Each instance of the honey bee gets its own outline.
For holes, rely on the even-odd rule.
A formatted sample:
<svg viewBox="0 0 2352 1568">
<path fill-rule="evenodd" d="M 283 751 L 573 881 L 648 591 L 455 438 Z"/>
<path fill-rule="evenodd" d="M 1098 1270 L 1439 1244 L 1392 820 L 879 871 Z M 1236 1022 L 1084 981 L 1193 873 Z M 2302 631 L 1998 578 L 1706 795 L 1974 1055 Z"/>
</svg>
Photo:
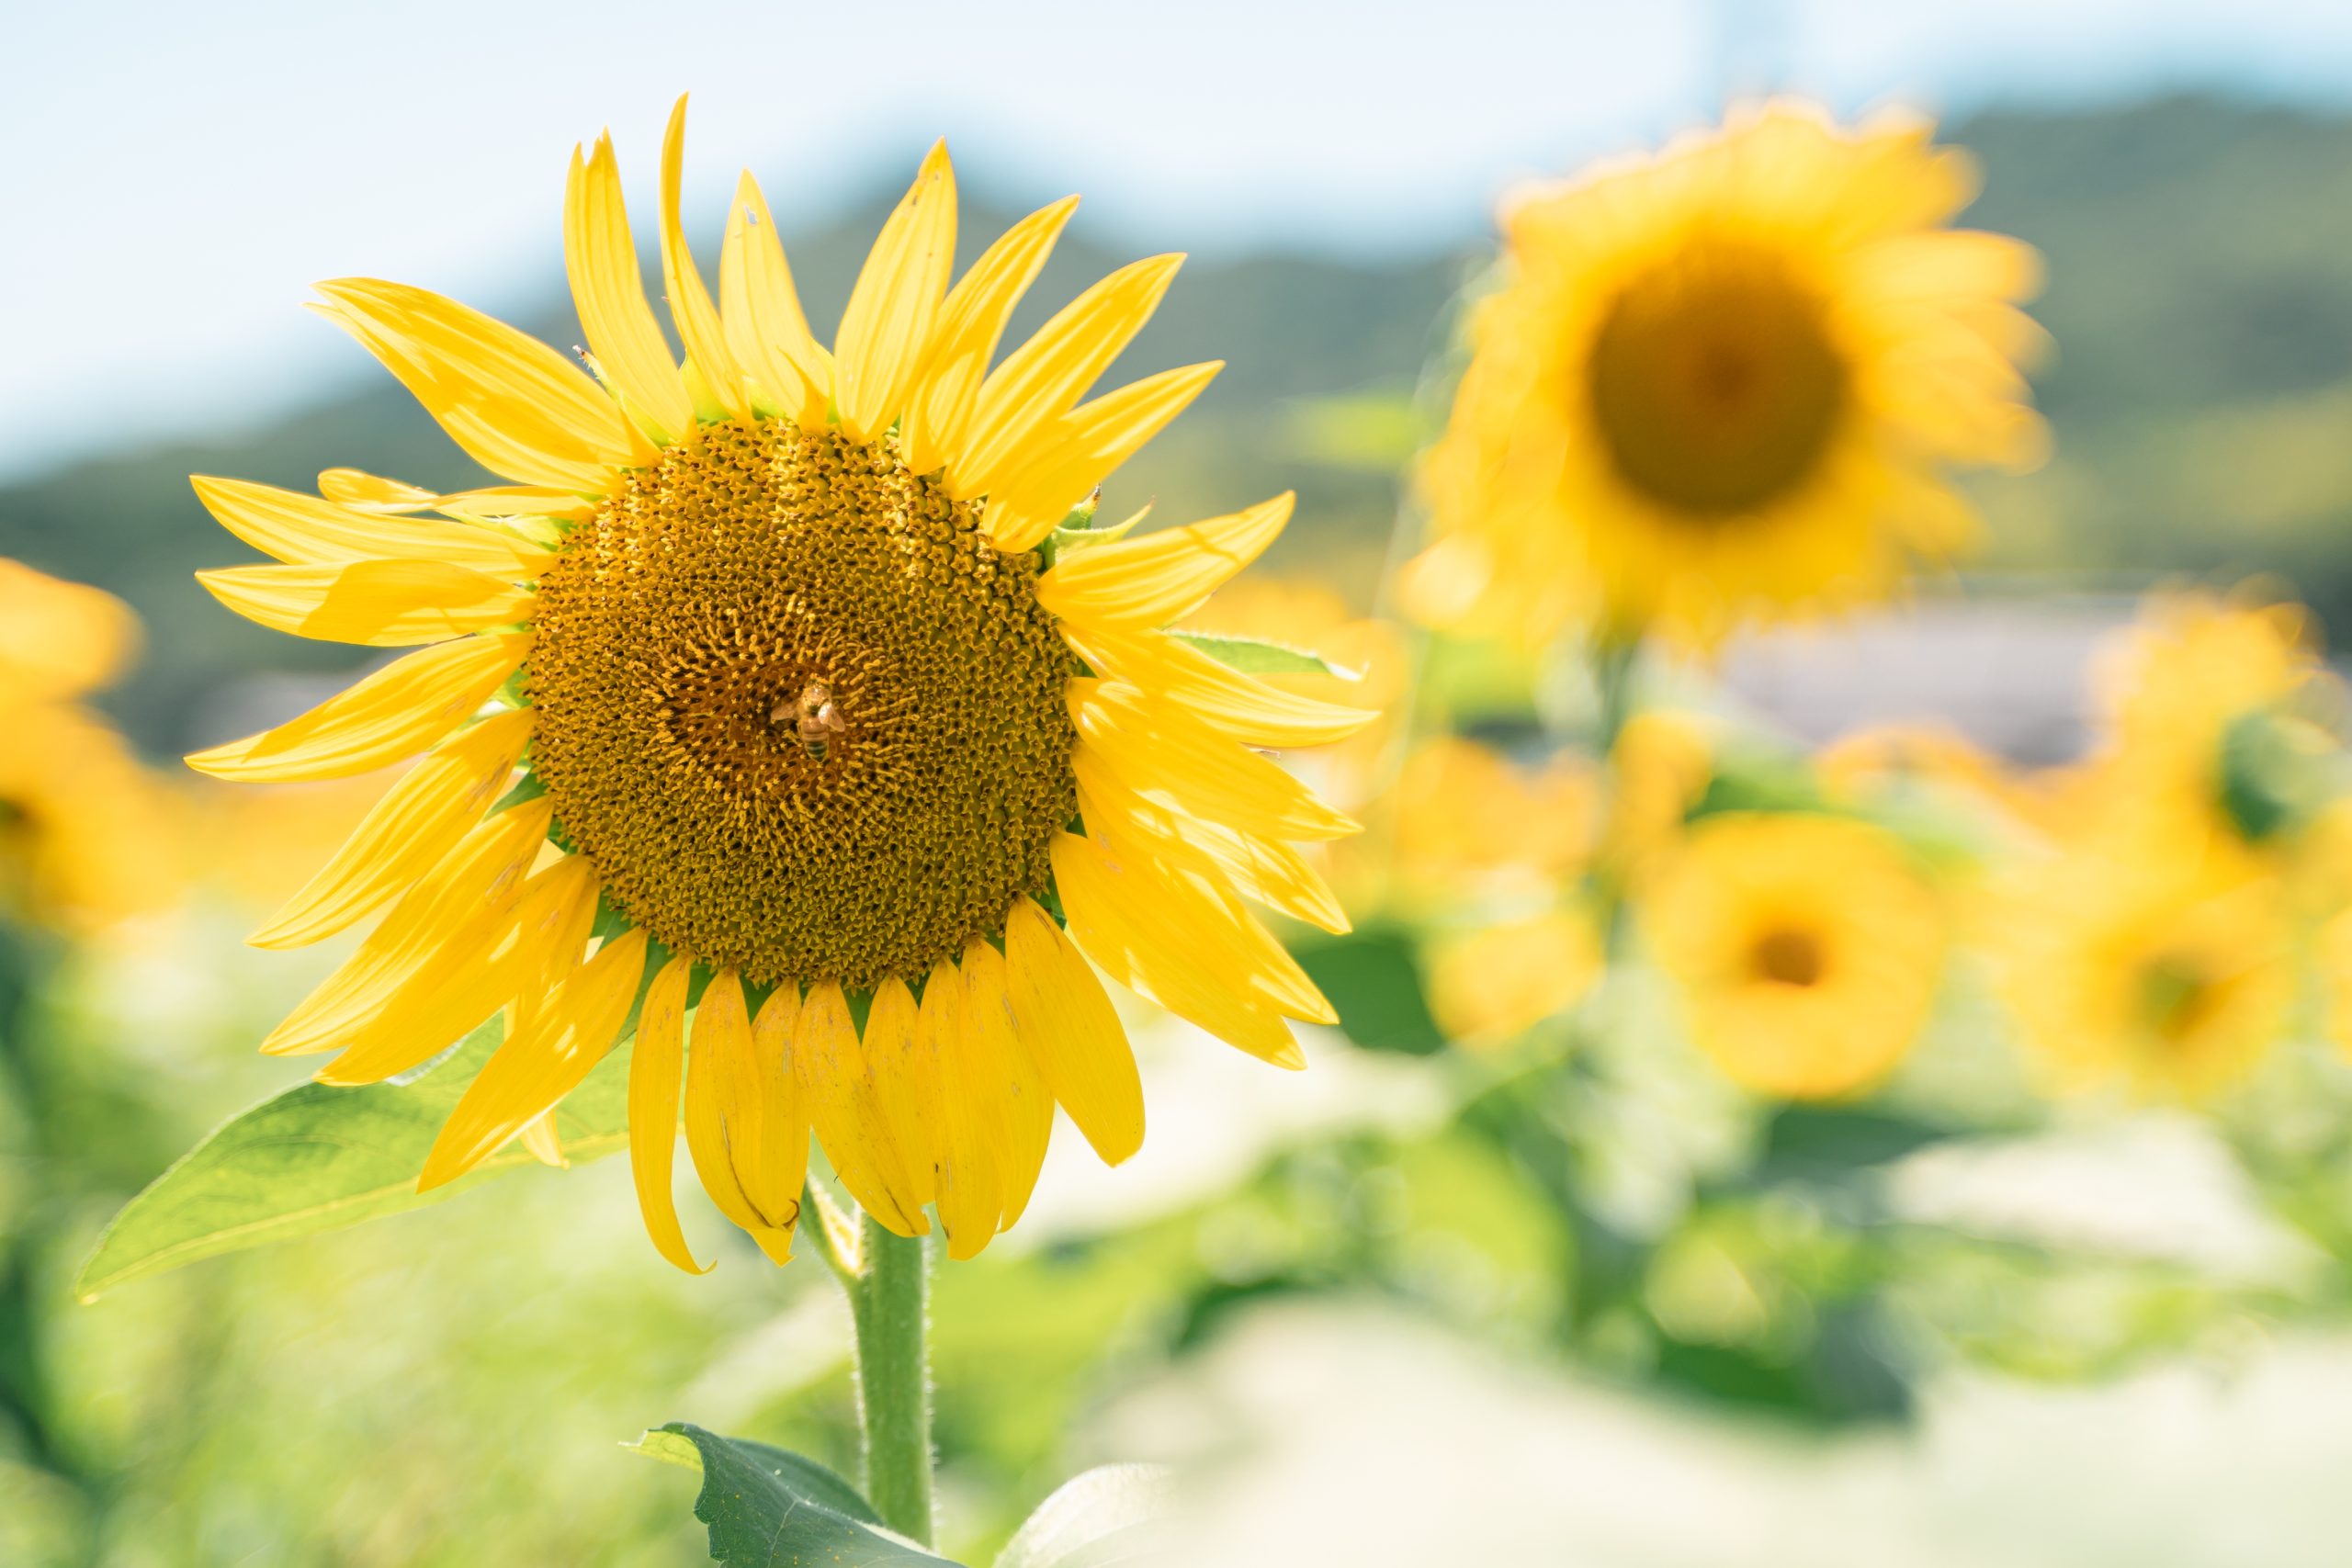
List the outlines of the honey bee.
<svg viewBox="0 0 2352 1568">
<path fill-rule="evenodd" d="M 812 681 L 802 689 L 795 702 L 779 704 L 771 711 L 771 721 L 780 724 L 790 721 L 802 742 L 820 761 L 824 758 L 828 739 L 846 733 L 846 723 L 833 701 L 829 684 Z"/>
</svg>

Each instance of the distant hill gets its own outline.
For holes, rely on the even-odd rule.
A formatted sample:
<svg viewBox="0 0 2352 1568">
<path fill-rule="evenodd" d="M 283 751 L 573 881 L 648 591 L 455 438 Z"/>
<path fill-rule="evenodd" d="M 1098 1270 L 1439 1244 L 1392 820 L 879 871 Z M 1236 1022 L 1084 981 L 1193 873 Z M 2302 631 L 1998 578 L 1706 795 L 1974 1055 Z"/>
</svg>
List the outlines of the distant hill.
<svg viewBox="0 0 2352 1568">
<path fill-rule="evenodd" d="M 2037 310 L 2061 345 L 2040 382 L 2061 454 L 2042 473 L 1978 487 L 1995 527 L 1986 566 L 2139 576 L 2169 571 L 2282 575 L 2341 628 L 2352 628 L 2352 120 L 2185 98 L 2088 114 L 1996 112 L 1949 128 L 1984 159 L 1988 190 L 1969 220 L 2024 235 L 2046 252 L 2052 282 Z M 1212 356 L 1230 365 L 1199 406 L 1119 477 L 1107 504 L 1115 513 L 1155 499 L 1168 519 L 1204 515 L 1297 487 L 1301 519 L 1270 565 L 1317 570 L 1367 601 L 1391 532 L 1396 486 L 1385 472 L 1308 457 L 1291 412 L 1303 400 L 1408 386 L 1430 349 L 1450 294 L 1478 255 L 1468 243 L 1418 264 L 1370 267 L 1294 254 L 1191 265 L 1121 368 L 1129 374 Z M 388 378 L 245 439 L 185 444 L 74 468 L 0 491 L 0 552 L 120 592 L 146 617 L 156 649 L 114 705 L 144 742 L 162 750 L 220 738 L 203 699 L 243 674 L 349 670 L 353 650 L 299 643 L 241 623 L 204 597 L 188 574 L 243 553 L 203 515 L 185 483 L 189 471 L 229 473 L 295 487 L 340 464 L 452 488 L 479 477 Z M 792 243 L 796 270 L 821 329 L 830 324 L 881 213 L 878 205 Z M 1131 253 L 1104 251 L 1081 220 L 1023 308 L 1027 327 Z M 560 345 L 578 341 L 567 307 L 554 304 L 526 324 Z M 967 252 L 1001 230 L 1004 214 L 974 214 L 964 226 Z M 559 257 L 549 254 L 547 298 L 560 300 Z"/>
</svg>

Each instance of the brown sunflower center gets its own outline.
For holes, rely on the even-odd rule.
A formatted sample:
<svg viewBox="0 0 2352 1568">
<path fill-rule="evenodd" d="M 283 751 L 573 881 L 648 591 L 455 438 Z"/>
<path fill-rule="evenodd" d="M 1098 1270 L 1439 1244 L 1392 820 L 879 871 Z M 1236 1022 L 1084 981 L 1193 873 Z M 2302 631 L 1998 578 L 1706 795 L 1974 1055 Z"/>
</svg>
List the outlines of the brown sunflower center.
<svg viewBox="0 0 2352 1568">
<path fill-rule="evenodd" d="M 1702 523 L 1718 522 L 1767 506 L 1804 483 L 1831 445 L 1845 410 L 1849 381 L 1846 360 L 1828 331 L 1824 302 L 1776 259 L 1750 245 L 1718 242 L 1690 245 L 1625 287 L 1605 310 L 1587 363 L 1590 405 L 1606 452 L 1623 481 L 1664 508 Z"/>
<path fill-rule="evenodd" d="M 2142 1021 L 2159 1042 L 2176 1047 L 2184 1044 L 2211 1013 L 2219 998 L 2219 989 L 2199 964 L 2182 955 L 2165 953 L 2143 964 L 2138 975 L 2138 999 Z"/>
<path fill-rule="evenodd" d="M 912 976 L 1001 924 L 1014 897 L 1045 886 L 1051 835 L 1074 814 L 1073 728 L 1063 701 L 1071 661 L 1034 592 L 1035 558 L 1000 556 L 979 533 L 976 511 L 906 468 L 888 439 L 872 445 L 777 423 L 707 425 L 693 446 L 670 448 L 571 536 L 542 582 L 526 688 L 539 716 L 532 755 L 563 834 L 594 864 L 613 900 L 663 943 L 760 981 L 831 979 L 861 989 L 891 974 Z"/>
<path fill-rule="evenodd" d="M 1750 953 L 1750 969 L 1758 979 L 1805 988 L 1820 982 L 1826 965 L 1822 945 L 1815 933 L 1801 929 L 1782 927 L 1768 931 L 1756 941 Z"/>
</svg>

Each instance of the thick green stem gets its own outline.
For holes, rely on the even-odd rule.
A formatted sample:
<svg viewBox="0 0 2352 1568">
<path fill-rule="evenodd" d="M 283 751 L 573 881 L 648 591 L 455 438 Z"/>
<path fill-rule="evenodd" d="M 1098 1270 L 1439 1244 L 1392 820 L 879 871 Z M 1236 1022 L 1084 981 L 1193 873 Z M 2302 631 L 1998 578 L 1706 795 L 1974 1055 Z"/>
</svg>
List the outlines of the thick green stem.
<svg viewBox="0 0 2352 1568">
<path fill-rule="evenodd" d="M 868 1217 L 862 1220 L 858 1268 L 848 1280 L 856 1339 L 856 1376 L 865 1450 L 867 1495 L 885 1525 L 926 1547 L 933 1540 L 933 1462 L 928 1304 L 929 1268 L 924 1241 L 897 1236 Z"/>
</svg>

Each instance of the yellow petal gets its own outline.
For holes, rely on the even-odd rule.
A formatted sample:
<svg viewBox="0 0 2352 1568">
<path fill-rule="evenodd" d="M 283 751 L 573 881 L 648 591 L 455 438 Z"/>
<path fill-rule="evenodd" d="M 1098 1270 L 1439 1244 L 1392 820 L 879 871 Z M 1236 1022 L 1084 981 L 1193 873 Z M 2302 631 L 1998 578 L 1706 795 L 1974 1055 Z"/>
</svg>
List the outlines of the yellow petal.
<svg viewBox="0 0 2352 1568">
<path fill-rule="evenodd" d="M 1093 544 L 1068 555 L 1037 581 L 1038 601 L 1057 617 L 1097 625 L 1159 627 L 1185 617 L 1205 603 L 1212 592 L 1257 558 L 1280 533 L 1291 515 L 1294 496 L 1289 491 L 1244 512 L 1113 543 Z"/>
<path fill-rule="evenodd" d="M 910 1195 L 910 1182 L 879 1111 L 859 1040 L 840 987 L 830 981 L 814 986 L 804 999 L 794 1030 L 790 1054 L 813 1130 L 843 1185 L 869 1216 L 899 1235 L 927 1235 L 930 1223 Z"/>
<path fill-rule="evenodd" d="M 276 630 L 311 638 L 379 647 L 416 646 L 527 620 L 537 601 L 532 592 L 478 572 L 429 560 L 364 560 L 342 565 L 277 565 L 198 571 L 197 580 L 220 603 L 249 620 Z"/>
<path fill-rule="evenodd" d="M 933 146 L 911 186 L 884 225 L 853 289 L 837 334 L 834 398 L 844 433 L 861 440 L 880 434 L 904 410 L 926 357 L 953 263 L 957 204 L 953 173 L 944 141 Z"/>
<path fill-rule="evenodd" d="M 1010 1230 L 1026 1209 L 1046 1154 L 1054 1120 L 1054 1101 L 1028 1050 L 1020 1042 L 1010 996 L 1005 956 L 985 941 L 976 938 L 966 947 L 961 968 L 975 1046 L 982 1065 L 979 1070 L 995 1074 L 1007 1086 L 1003 1115 L 1007 1141 L 1001 1170 L 1002 1207 L 998 1230 Z"/>
<path fill-rule="evenodd" d="M 520 481 L 598 496 L 609 490 L 614 468 L 638 461 L 641 445 L 610 396 L 556 351 L 504 324 L 429 291 L 372 279 L 346 278 L 319 286 L 326 302 L 314 308 L 349 331 L 394 374 L 461 448 L 493 471 Z"/>
<path fill-rule="evenodd" d="M 958 499 L 986 494 L 1023 460 L 1035 435 L 1068 411 L 1102 374 L 1152 314 L 1183 258 L 1171 254 L 1137 262 L 1102 279 L 1049 321 L 1034 337 L 1012 353 L 984 382 L 960 448 L 947 454 L 946 487 Z"/>
<path fill-rule="evenodd" d="M 458 639 L 404 656 L 300 716 L 267 732 L 189 755 L 188 766 L 214 777 L 241 782 L 318 780 L 353 776 L 408 758 L 434 744 L 478 710 L 521 665 L 531 645 L 527 635 Z"/>
<path fill-rule="evenodd" d="M 1073 758 L 1083 818 L 1091 829 L 1100 821 L 1118 831 L 1136 836 L 1155 856 L 1217 875 L 1239 894 L 1337 935 L 1351 930 L 1348 917 L 1323 877 L 1293 848 L 1165 807 L 1128 788 L 1106 773 L 1101 758 L 1091 749 L 1082 747 Z"/>
<path fill-rule="evenodd" d="M 1192 969 L 1239 986 L 1288 1017 L 1335 1025 L 1337 1012 L 1295 961 L 1239 901 L 1219 868 L 1204 855 L 1182 850 L 1172 854 L 1157 853 L 1150 840 L 1127 830 L 1125 818 L 1104 811 L 1086 817 L 1086 837 L 1102 850 L 1102 862 L 1130 886 L 1127 908 L 1139 918 L 1148 911 L 1168 935 L 1165 951 Z"/>
<path fill-rule="evenodd" d="M 780 1263 L 788 1259 L 791 1233 L 800 1215 L 808 1144 L 808 1123 L 799 1087 L 788 1055 L 799 1006 L 798 987 L 788 981 L 771 992 L 752 1024 L 752 1043 L 755 1077 L 757 1134 L 734 1140 L 746 1192 L 762 1213 L 776 1219 L 784 1251 L 767 1248 L 770 1257 Z M 745 1143 L 750 1143 L 750 1164 L 742 1164 Z"/>
<path fill-rule="evenodd" d="M 529 802 L 494 816 L 476 828 L 401 898 L 344 964 L 331 973 L 261 1044 L 264 1054 L 285 1055 L 344 1049 L 332 1071 L 335 1081 L 373 1081 L 352 1060 L 371 1065 L 391 1059 L 377 1078 L 424 1061 L 478 1023 L 513 993 L 511 977 L 494 964 L 527 888 L 526 871 L 544 842 L 550 818 L 542 802 Z"/>
<path fill-rule="evenodd" d="M 335 1047 L 422 964 L 446 950 L 450 935 L 468 931 L 487 906 L 503 903 L 507 908 L 520 897 L 525 873 L 544 838 L 552 815 L 543 800 L 523 803 L 478 825 L 399 901 L 347 960 L 328 975 L 261 1044 L 264 1054 L 296 1054 Z"/>
<path fill-rule="evenodd" d="M 670 445 L 693 429 L 694 411 L 658 321 L 646 297 L 610 134 L 599 136 L 593 155 L 585 159 L 575 146 L 565 188 L 565 262 L 575 308 L 598 370 L 658 445 Z"/>
<path fill-rule="evenodd" d="M 754 1152 L 749 1145 L 739 1145 L 748 1119 L 757 1117 L 760 1107 L 753 1089 L 757 1080 L 749 1020 L 738 974 L 730 968 L 712 977 L 696 1010 L 685 1083 L 685 1123 L 690 1154 L 706 1192 L 725 1216 L 757 1239 L 775 1230 L 747 1192 L 741 1177 Z"/>
<path fill-rule="evenodd" d="M 1070 920 L 1069 934 L 1089 957 L 1118 982 L 1247 1053 L 1284 1067 L 1304 1067 L 1304 1058 L 1275 1006 L 1251 991 L 1245 978 L 1225 964 L 1211 934 L 1193 923 L 1195 906 L 1159 907 L 1148 902 L 1166 886 L 1140 881 L 1134 867 L 1113 862 L 1091 840 L 1061 833 L 1052 847 L 1057 888 Z"/>
<path fill-rule="evenodd" d="M 937 472 L 963 446 L 978 390 L 1011 314 L 1041 269 L 1079 200 L 1072 196 L 1032 214 L 1005 231 L 956 284 L 942 306 L 932 351 L 900 426 L 902 447 L 914 472 Z"/>
<path fill-rule="evenodd" d="M 862 1042 L 877 1110 L 907 1172 L 909 1199 L 916 1207 L 933 1202 L 937 1196 L 936 1171 L 944 1157 L 942 1068 L 935 1054 L 937 1041 L 926 1037 L 918 1043 L 916 1000 L 902 979 L 891 975 L 874 989 Z"/>
<path fill-rule="evenodd" d="M 390 558 L 435 562 L 481 572 L 503 581 L 536 576 L 553 556 L 499 530 L 434 518 L 399 517 L 358 512 L 332 501 L 235 479 L 193 475 L 191 482 L 202 504 L 229 532 L 263 553 L 293 565 L 327 566 Z M 426 505 L 437 499 L 420 491 Z"/>
<path fill-rule="evenodd" d="M 1120 1164 L 1140 1147 L 1144 1132 L 1144 1111 L 1139 1076 L 1123 1028 L 1094 972 L 1050 917 L 1026 897 L 1017 900 L 1007 917 L 1005 956 L 1007 990 L 1017 1038 L 1026 1049 L 1046 1087 L 1105 1164 Z"/>
<path fill-rule="evenodd" d="M 1326 744 L 1353 734 L 1378 716 L 1377 713 L 1325 703 L 1277 688 L 1223 664 L 1182 641 L 1153 630 L 1063 622 L 1064 638 L 1098 673 L 1127 681 L 1188 710 L 1199 722 L 1252 746 L 1291 748 Z"/>
<path fill-rule="evenodd" d="M 1012 1134 L 1008 1122 L 1011 1086 L 970 1018 L 964 984 L 955 964 L 943 959 L 928 976 L 916 1026 L 917 1055 L 933 1065 L 941 1094 L 937 1209 L 950 1257 L 961 1260 L 977 1256 L 996 1235 L 1005 1204 L 1005 1170 L 1010 1162 Z"/>
<path fill-rule="evenodd" d="M 662 1257 L 687 1273 L 701 1274 L 710 1269 L 695 1259 L 680 1227 L 673 1189 L 673 1162 L 679 1126 L 684 1017 L 693 960 L 680 953 L 664 964 L 645 994 L 630 1063 L 628 1104 L 632 1174 L 640 1213 L 650 1238 Z"/>
<path fill-rule="evenodd" d="M 517 709 L 493 716 L 446 739 L 430 755 L 400 779 L 368 812 L 328 863 L 247 942 L 257 948 L 289 948 L 308 944 L 345 929 L 413 883 L 458 842 L 504 791 L 537 717 L 532 709 Z"/>
<path fill-rule="evenodd" d="M 318 474 L 319 494 L 328 502 L 348 507 L 373 508 L 399 513 L 430 509 L 435 502 L 433 492 L 413 485 L 347 468 L 332 468 Z M 200 494 L 205 481 L 200 476 L 197 480 Z M 233 484 L 239 481 L 213 480 L 218 484 Z"/>
<path fill-rule="evenodd" d="M 565 976 L 576 967 L 594 931 L 601 889 L 594 866 L 583 856 L 565 853 L 530 876 L 519 905 L 516 929 L 512 939 L 519 956 L 513 978 L 514 1013 L 512 1021 L 517 1032 L 526 1032 L 553 999 Z"/>
<path fill-rule="evenodd" d="M 1212 821 L 1270 841 L 1315 841 L 1342 837 L 1358 830 L 1356 823 L 1316 797 L 1305 784 L 1271 760 L 1211 729 L 1192 715 L 1121 682 L 1080 678 L 1069 682 L 1066 696 L 1081 740 L 1076 757 L 1100 766 L 1102 796 L 1115 802 L 1124 791 L 1197 818 Z"/>
<path fill-rule="evenodd" d="M 1009 553 L 1026 551 L 1040 542 L 1109 475 L 1182 412 L 1223 368 L 1222 360 L 1176 368 L 1144 378 L 1066 413 L 1036 436 L 1023 461 L 989 491 L 986 526 L 998 549 Z"/>
<path fill-rule="evenodd" d="M 665 135 L 662 176 L 662 246 L 665 283 L 673 318 L 691 364 L 697 367 L 723 410 L 736 418 L 750 418 L 752 412 L 744 393 L 742 373 L 728 347 L 718 314 L 696 266 L 683 229 L 680 208 L 686 96 L 682 95 L 674 105 Z"/>
<path fill-rule="evenodd" d="M 720 265 L 720 310 L 724 338 L 738 365 L 784 417 L 813 431 L 827 423 L 832 375 L 831 356 L 814 340 L 802 309 L 781 241 L 755 178 L 747 171 L 741 175 L 725 236 Z"/>
<path fill-rule="evenodd" d="M 538 1028 L 512 1037 L 497 1050 L 458 1101 L 429 1153 L 418 1182 L 418 1191 L 429 1190 L 464 1175 L 553 1108 L 583 1079 L 612 1045 L 637 994 L 644 965 L 648 938 L 641 930 L 632 930 L 610 942 L 566 979 L 557 1003 L 541 1017 Z"/>
<path fill-rule="evenodd" d="M 541 1114 L 525 1126 L 517 1136 L 526 1150 L 542 1164 L 555 1168 L 568 1168 L 570 1162 L 564 1155 L 552 1111 Z"/>
</svg>

